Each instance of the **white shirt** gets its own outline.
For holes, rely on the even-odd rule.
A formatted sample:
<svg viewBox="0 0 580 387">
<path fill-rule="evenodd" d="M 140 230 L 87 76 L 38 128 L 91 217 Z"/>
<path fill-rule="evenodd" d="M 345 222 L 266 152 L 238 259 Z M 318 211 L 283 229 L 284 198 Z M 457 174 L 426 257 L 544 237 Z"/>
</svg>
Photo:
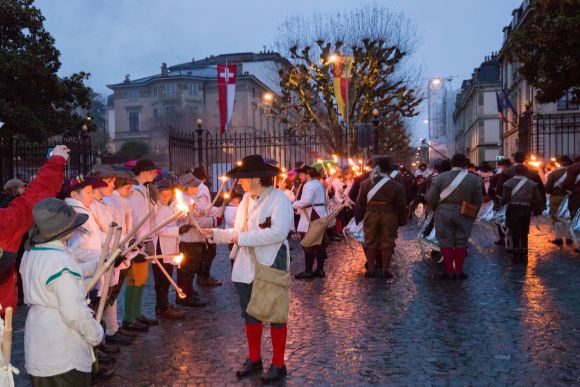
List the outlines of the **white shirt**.
<svg viewBox="0 0 580 387">
<path fill-rule="evenodd" d="M 223 230 L 213 229 L 213 243 L 231 243 L 233 236 L 238 235 L 238 247 L 232 271 L 232 281 L 248 284 L 254 282 L 255 268 L 248 247 L 253 247 L 258 261 L 262 264 L 269 266 L 273 264 L 280 247 L 284 244 L 287 251 L 288 260 L 287 264 L 289 268 L 289 260 L 290 256 L 287 239 L 289 229 L 294 215 L 291 203 L 282 191 L 268 186 L 258 199 L 253 199 L 250 194 L 245 194 L 238 208 L 234 228 Z M 245 210 L 248 205 L 248 231 L 244 231 Z M 259 225 L 264 223 L 268 217 L 271 221 L 271 227 L 260 229 Z"/>
<path fill-rule="evenodd" d="M 112 196 L 104 198 L 104 201 L 110 205 L 113 211 L 114 220 L 118 225 L 122 227 L 122 235 L 126 235 L 132 228 L 133 221 L 132 217 L 133 217 L 131 204 L 128 198 L 121 197 L 118 191 L 114 191 Z"/>
<path fill-rule="evenodd" d="M 99 344 L 105 335 L 101 326 L 94 318 L 93 314 L 86 302 L 81 268 L 61 241 L 54 241 L 35 246 L 24 255 L 20 269 L 22 277 L 25 303 L 30 306 L 25 327 L 25 365 L 28 373 L 35 376 L 46 377 L 61 374 L 75 369 L 82 372 L 91 372 L 93 357 L 92 346 Z"/>
<path fill-rule="evenodd" d="M 80 227 L 74 230 L 72 237 L 67 243 L 69 249 L 74 257 L 80 265 L 85 279 L 92 277 L 98 263 L 100 257 L 102 245 L 105 238 L 105 234 L 101 232 L 100 228 L 95 221 L 93 214 L 80 201 L 70 198 L 66 198 L 65 202 L 73 208 L 78 213 L 88 215 L 88 220 Z"/>
<path fill-rule="evenodd" d="M 153 240 L 157 254 L 157 249 L 158 241 L 162 255 L 174 255 L 179 254 L 179 223 L 174 221 L 165 226 L 154 235 Z M 158 203 L 157 210 L 153 216 L 153 225 L 154 227 L 158 225 L 175 214 L 177 211 L 173 202 L 167 206 Z M 171 263 L 173 259 L 166 258 L 162 259 L 164 263 Z"/>
<path fill-rule="evenodd" d="M 216 219 L 212 210 L 211 199 L 208 188 L 205 185 L 201 184 L 195 197 L 191 198 L 187 193 L 183 195 L 186 202 L 194 203 L 188 215 L 190 219 L 189 221 L 185 220 L 182 224 L 192 224 L 194 220 L 201 228 L 212 228 L 216 226 Z M 180 241 L 188 243 L 194 243 L 205 242 L 205 239 L 194 226 L 187 232 L 180 235 Z"/>
<path fill-rule="evenodd" d="M 239 205 L 229 204 L 225 208 L 224 212 L 225 228 L 228 229 L 234 228 L 237 211 Z"/>
<path fill-rule="evenodd" d="M 90 203 L 89 209 L 94 216 L 97 224 L 102 232 L 106 234 L 108 232 L 110 225 L 114 220 L 113 209 L 109 203 L 105 201 L 104 196 L 103 199 L 99 200 L 95 198 L 91 204 Z"/>
<path fill-rule="evenodd" d="M 301 198 L 293 203 L 293 207 L 299 210 L 300 218 L 297 231 L 305 234 L 309 228 L 309 220 L 312 214 L 312 210 L 315 209 L 317 214 L 321 217 L 327 216 L 328 213 L 326 204 L 326 194 L 324 188 L 318 179 L 313 179 L 303 185 Z M 312 204 L 322 204 L 313 207 Z"/>
<path fill-rule="evenodd" d="M 135 225 L 139 223 L 149 212 L 153 204 L 151 201 L 150 195 L 148 189 L 143 185 L 139 184 L 133 186 L 133 193 L 129 199 L 131 205 L 133 218 L 132 221 Z M 137 239 L 146 234 L 152 229 L 151 224 L 151 219 L 149 219 L 139 230 L 134 237 Z"/>
</svg>

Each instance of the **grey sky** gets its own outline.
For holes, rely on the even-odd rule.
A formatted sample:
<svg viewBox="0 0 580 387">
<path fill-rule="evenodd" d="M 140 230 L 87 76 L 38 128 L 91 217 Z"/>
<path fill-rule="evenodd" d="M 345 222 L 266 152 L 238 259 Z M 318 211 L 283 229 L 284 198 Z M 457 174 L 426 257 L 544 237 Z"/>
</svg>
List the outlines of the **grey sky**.
<svg viewBox="0 0 580 387">
<path fill-rule="evenodd" d="M 324 13 L 353 8 L 360 4 L 375 3 L 406 13 L 416 25 L 421 41 L 414 58 L 415 62 L 423 67 L 425 77 L 438 76 L 453 76 L 452 86 L 458 87 L 462 79 L 469 77 L 474 67 L 478 66 L 485 56 L 500 49 L 502 38 L 502 29 L 511 19 L 511 11 L 520 5 L 521 0 L 399 0 L 366 1 L 338 0 L 226 0 L 216 1 L 194 0 L 37 0 L 36 4 L 46 17 L 45 26 L 55 39 L 57 48 L 61 51 L 62 75 L 84 70 L 91 73 L 90 86 L 99 93 L 110 94 L 106 84 L 121 82 L 127 73 L 134 79 L 158 72 L 162 62 L 176 64 L 211 55 L 230 52 L 261 51 L 264 45 L 271 47 L 278 25 L 286 16 L 298 14 L 307 15 L 318 12 Z M 420 119 L 415 132 L 418 136 L 426 132 Z"/>
</svg>

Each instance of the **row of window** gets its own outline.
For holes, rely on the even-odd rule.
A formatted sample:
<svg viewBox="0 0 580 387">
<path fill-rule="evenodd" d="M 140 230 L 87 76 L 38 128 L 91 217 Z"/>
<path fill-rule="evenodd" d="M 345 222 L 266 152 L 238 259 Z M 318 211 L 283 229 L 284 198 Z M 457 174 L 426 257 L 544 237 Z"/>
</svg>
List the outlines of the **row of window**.
<svg viewBox="0 0 580 387">
<path fill-rule="evenodd" d="M 168 96 L 177 96 L 177 83 L 169 83 L 165 84 L 163 88 L 155 87 L 152 88 L 152 94 L 153 98 L 159 98 L 159 89 L 163 90 L 163 95 Z M 188 83 L 188 92 L 190 96 L 197 96 L 199 91 L 197 83 Z M 138 90 L 130 90 L 128 93 L 128 101 L 135 101 L 140 98 L 140 94 Z"/>
<path fill-rule="evenodd" d="M 135 111 L 136 112 L 129 112 L 128 116 L 129 120 L 129 131 L 131 132 L 135 132 L 139 131 L 139 121 L 140 113 Z M 176 107 L 174 106 L 167 106 L 166 109 L 166 114 L 168 117 L 172 117 L 175 115 L 176 111 Z M 153 115 L 156 120 L 158 117 L 158 109 L 154 108 L 156 109 L 153 109 Z"/>
</svg>

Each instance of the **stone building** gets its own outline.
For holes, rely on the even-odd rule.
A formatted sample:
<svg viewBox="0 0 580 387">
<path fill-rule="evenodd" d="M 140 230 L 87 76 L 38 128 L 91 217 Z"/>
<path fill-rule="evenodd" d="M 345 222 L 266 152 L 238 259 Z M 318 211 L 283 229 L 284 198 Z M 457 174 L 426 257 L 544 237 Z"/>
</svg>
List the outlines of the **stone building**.
<svg viewBox="0 0 580 387">
<path fill-rule="evenodd" d="M 500 131 L 501 121 L 497 110 L 496 93 L 500 91 L 498 59 L 494 53 L 483 61 L 480 66 L 474 70 L 471 79 L 463 80 L 460 92 L 457 96 L 453 118 L 455 130 L 455 151 L 466 155 L 472 163 L 479 165 L 484 162 L 493 162 L 499 154 Z"/>
<path fill-rule="evenodd" d="M 545 159 L 563 154 L 574 156 L 580 155 L 580 122 L 579 105 L 572 103 L 570 91 L 563 95 L 559 101 L 553 103 L 541 104 L 536 101 L 534 88 L 527 83 L 518 73 L 519 64 L 508 61 L 500 49 L 499 56 L 500 76 L 501 88 L 506 92 L 516 111 L 515 113 L 508 109 L 504 112 L 508 119 L 508 123 L 502 122 L 501 138 L 502 142 L 500 153 L 509 158 L 515 151 L 519 150 L 538 155 Z M 503 47 L 508 43 L 511 34 L 527 21 L 530 14 L 534 10 L 531 6 L 531 0 L 524 0 L 520 6 L 513 11 L 511 23 L 503 29 L 504 34 Z"/>
<path fill-rule="evenodd" d="M 203 121 L 202 128 L 212 133 L 219 133 L 219 110 L 217 64 L 238 64 L 234 108 L 230 130 L 257 133 L 268 132 L 283 125 L 279 118 L 270 114 L 269 103 L 280 94 L 278 70 L 285 60 L 280 54 L 273 52 L 260 53 L 241 53 L 220 55 L 171 66 L 162 65 L 159 73 L 132 81 L 128 75 L 124 82 L 108 85 L 113 91 L 113 96 L 109 100 L 107 116 L 107 126 L 111 139 L 110 150 L 115 153 L 126 141 L 140 141 L 148 144 L 155 159 L 162 164 L 167 163 L 168 133 L 170 128 L 186 131 L 197 129 L 196 122 L 200 117 Z"/>
</svg>

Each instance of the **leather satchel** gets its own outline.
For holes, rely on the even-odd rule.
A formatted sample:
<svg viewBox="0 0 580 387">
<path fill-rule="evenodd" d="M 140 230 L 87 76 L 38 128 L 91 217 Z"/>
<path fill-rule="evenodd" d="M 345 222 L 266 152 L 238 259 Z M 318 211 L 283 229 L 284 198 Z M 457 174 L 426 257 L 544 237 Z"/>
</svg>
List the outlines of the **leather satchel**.
<svg viewBox="0 0 580 387">
<path fill-rule="evenodd" d="M 460 209 L 460 214 L 467 217 L 471 218 L 475 220 L 477 218 L 479 211 L 479 206 L 478 206 L 467 201 L 462 201 Z"/>
<path fill-rule="evenodd" d="M 254 247 L 249 248 L 255 268 L 255 274 L 250 301 L 247 307 L 246 312 L 251 316 L 262 322 L 275 323 L 285 323 L 288 321 L 289 309 L 289 298 L 290 276 L 289 272 L 273 268 L 257 262 Z"/>
</svg>

